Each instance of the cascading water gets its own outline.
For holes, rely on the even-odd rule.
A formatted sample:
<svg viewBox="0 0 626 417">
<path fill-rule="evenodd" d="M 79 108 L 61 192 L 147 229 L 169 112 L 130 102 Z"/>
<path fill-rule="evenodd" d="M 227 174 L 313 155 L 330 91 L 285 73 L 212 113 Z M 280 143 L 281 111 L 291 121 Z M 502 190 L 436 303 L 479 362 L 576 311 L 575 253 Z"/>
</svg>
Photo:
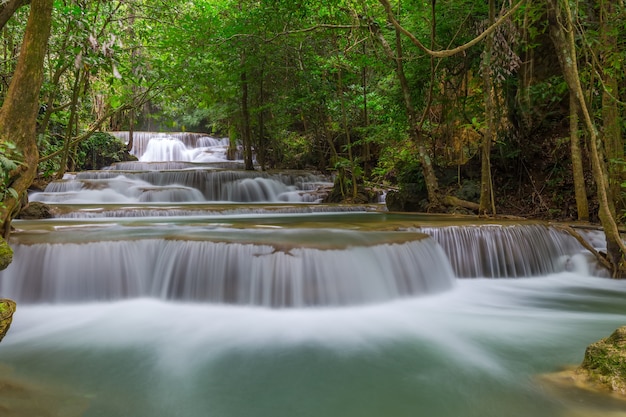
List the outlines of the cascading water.
<svg viewBox="0 0 626 417">
<path fill-rule="evenodd" d="M 566 262 L 581 252 L 579 243 L 568 234 L 542 224 L 527 224 L 523 225 L 484 225 L 480 227 L 454 226 L 414 228 L 430 235 L 442 246 L 448 257 L 457 276 L 462 277 L 491 277 L 495 278 L 518 277 L 528 277 L 549 274 L 563 270 Z"/>
<path fill-rule="evenodd" d="M 263 173 L 241 171 L 241 162 L 224 160 L 226 142 L 197 134 L 157 135 L 136 131 L 134 141 L 138 162 L 118 164 L 103 171 L 79 173 L 51 186 L 30 199 L 49 203 L 54 219 L 16 221 L 11 242 L 16 254 L 12 265 L 0 274 L 0 295 L 18 299 L 18 309 L 11 330 L 0 346 L 0 414 L 12 416 L 200 417 L 263 416 L 396 417 L 596 416 L 622 412 L 624 403 L 575 391 L 559 391 L 536 376 L 581 361 L 586 346 L 626 322 L 626 282 L 591 276 L 585 250 L 571 236 L 538 222 L 481 223 L 468 218 L 388 213 L 379 205 L 352 206 L 319 204 L 327 179 L 304 172 Z M 148 155 L 170 155 L 178 161 L 148 161 Z M 598 236 L 585 236 L 597 246 Z"/>
</svg>

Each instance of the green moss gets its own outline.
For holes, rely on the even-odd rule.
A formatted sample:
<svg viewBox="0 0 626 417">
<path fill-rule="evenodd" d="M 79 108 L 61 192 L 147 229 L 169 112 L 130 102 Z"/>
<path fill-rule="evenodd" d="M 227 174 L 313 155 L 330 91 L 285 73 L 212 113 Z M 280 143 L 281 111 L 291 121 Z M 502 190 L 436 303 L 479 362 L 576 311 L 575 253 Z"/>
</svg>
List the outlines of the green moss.
<svg viewBox="0 0 626 417">
<path fill-rule="evenodd" d="M 5 270 L 12 261 L 13 255 L 13 251 L 6 241 L 0 237 L 0 270 Z"/>
<path fill-rule="evenodd" d="M 16 305 L 14 301 L 7 299 L 0 299 L 0 342 L 9 330 L 12 322 L 13 315 L 16 310 Z"/>
<path fill-rule="evenodd" d="M 605 386 L 611 390 L 622 394 L 626 394 L 626 325 L 619 328 L 610 336 L 592 344 L 587 348 L 583 362 L 580 367 L 582 371 L 586 372 L 591 379 Z"/>
</svg>

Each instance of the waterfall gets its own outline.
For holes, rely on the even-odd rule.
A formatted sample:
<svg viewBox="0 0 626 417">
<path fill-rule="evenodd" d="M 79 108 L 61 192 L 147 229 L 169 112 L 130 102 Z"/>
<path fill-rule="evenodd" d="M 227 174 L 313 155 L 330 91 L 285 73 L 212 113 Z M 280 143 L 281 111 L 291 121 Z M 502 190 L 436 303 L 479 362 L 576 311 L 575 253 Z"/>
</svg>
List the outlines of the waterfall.
<svg viewBox="0 0 626 417">
<path fill-rule="evenodd" d="M 626 281 L 599 278 L 590 273 L 589 253 L 573 238 L 547 224 L 525 221 L 496 223 L 471 217 L 386 212 L 383 205 L 332 205 L 319 202 L 330 180 L 322 175 L 299 171 L 274 172 L 244 171 L 242 161 L 225 160 L 225 141 L 198 134 L 158 134 L 136 131 L 133 151 L 139 157 L 161 154 L 184 161 L 124 161 L 104 170 L 70 174 L 30 198 L 48 203 L 55 218 L 36 220 L 16 219 L 10 239 L 15 261 L 0 274 L 0 295 L 19 301 L 11 329 L 0 345 L 0 405 L 3 415 L 201 417 L 383 416 L 492 417 L 532 417 L 622 415 L 623 402 L 573 389 L 557 390 L 537 376 L 579 363 L 587 345 L 626 323 Z M 588 231 L 584 237 L 596 248 L 604 244 L 602 232 Z"/>
<path fill-rule="evenodd" d="M 256 202 L 314 202 L 320 199 L 319 190 L 329 184 L 323 176 L 305 172 L 282 172 L 274 173 L 251 171 L 237 171 L 217 169 L 206 169 L 201 166 L 194 169 L 133 171 L 116 171 L 112 170 L 79 172 L 73 178 L 50 182 L 43 192 L 30 194 L 30 200 L 51 203 L 63 203 L 88 202 L 91 197 L 97 202 L 147 201 L 186 201 L 199 202 L 203 201 Z M 169 200 L 167 192 L 174 187 L 180 195 L 182 189 L 186 189 L 188 197 Z M 155 197 L 160 189 L 164 191 L 161 198 Z M 146 192 L 152 196 L 143 196 Z"/>
<path fill-rule="evenodd" d="M 47 240 L 32 243 L 32 237 L 15 237 L 16 262 L 4 276 L 3 288 L 22 302 L 57 302 L 142 297 L 282 307 L 361 304 L 429 293 L 429 288 L 450 289 L 450 278 L 514 278 L 535 277 L 588 266 L 581 245 L 570 236 L 545 224 L 524 222 L 513 224 L 472 224 L 461 219 L 441 226 L 428 221 L 416 226 L 411 216 L 388 214 L 373 218 L 372 207 L 319 205 L 324 188 L 332 184 L 326 176 L 303 171 L 262 172 L 242 170 L 242 161 L 227 161 L 225 151 L 230 141 L 193 133 L 167 133 L 135 132 L 134 151 L 141 161 L 118 163 L 101 171 L 79 172 L 49 184 L 44 192 L 31 194 L 31 200 L 50 203 L 58 220 L 96 221 L 108 234 L 94 235 L 89 224 L 77 228 L 84 237 L 78 242 L 54 231 Z M 335 241 L 331 248 L 321 249 L 309 241 L 337 240 L 337 234 L 328 234 L 327 226 L 357 235 L 360 239 L 377 234 L 377 228 L 387 229 L 397 218 L 396 230 L 424 233 L 433 238 L 411 242 L 378 241 L 374 243 L 352 242 L 349 248 Z M 228 227 L 218 236 L 199 236 L 188 231 L 172 234 L 171 230 L 187 230 L 200 222 Z M 245 240 L 232 239 L 234 229 L 251 231 Z M 135 227 L 124 226 L 125 232 L 118 232 L 120 220 L 133 219 Z M 64 267 L 80 261 L 81 277 Z M 329 213 L 325 216 L 294 217 L 294 213 Z M 57 231 L 75 228 L 75 223 L 59 223 Z M 311 224 L 319 226 L 318 237 L 309 238 Z M 276 228 L 268 242 L 261 228 Z M 117 137 L 128 141 L 127 133 L 117 132 Z M 290 250 L 271 250 L 285 244 Z M 113 233 L 124 237 L 112 239 Z"/>
<path fill-rule="evenodd" d="M 205 134 L 189 132 L 159 133 L 153 132 L 133 132 L 133 147 L 131 153 L 141 159 L 152 145 L 152 152 L 155 152 L 154 156 L 158 158 L 166 156 L 181 156 L 183 153 L 178 153 L 172 148 L 178 148 L 179 152 L 190 148 L 195 148 L 200 141 L 200 146 L 223 146 L 229 144 L 223 140 L 215 140 L 215 142 L 211 142 Z M 128 144 L 129 132 L 111 132 L 112 135 Z M 169 154 L 158 149 L 157 143 L 170 150 Z M 175 159 L 154 159 L 158 161 L 169 160 L 177 160 Z M 173 144 L 180 143 L 180 146 Z"/>
<path fill-rule="evenodd" d="M 274 307 L 343 306 L 385 301 L 404 297 L 436 293 L 452 288 L 454 276 L 440 247 L 429 238 L 397 244 L 381 244 L 370 246 L 351 246 L 340 249 L 321 249 L 303 246 L 289 247 L 258 244 L 168 239 L 141 239 L 54 244 L 15 245 L 15 260 L 6 271 L 0 272 L 0 293 L 23 303 L 60 303 L 111 300 L 146 297 L 175 300 Z"/>
<path fill-rule="evenodd" d="M 422 227 L 409 229 L 423 232 L 430 235 L 440 244 L 447 255 L 457 276 L 462 277 L 481 277 L 502 278 L 539 276 L 564 270 L 566 261 L 571 257 L 582 252 L 582 246 L 569 234 L 542 224 L 529 224 L 464 226 Z"/>
</svg>

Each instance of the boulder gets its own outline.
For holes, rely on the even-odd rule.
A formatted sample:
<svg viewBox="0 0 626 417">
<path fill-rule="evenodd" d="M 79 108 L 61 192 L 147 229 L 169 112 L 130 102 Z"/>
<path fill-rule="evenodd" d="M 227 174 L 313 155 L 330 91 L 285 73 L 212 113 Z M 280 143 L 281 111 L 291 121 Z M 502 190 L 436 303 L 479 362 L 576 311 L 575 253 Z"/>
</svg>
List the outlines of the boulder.
<svg viewBox="0 0 626 417">
<path fill-rule="evenodd" d="M 600 340 L 592 344 L 587 347 L 583 361 L 579 369 L 579 371 L 585 374 L 590 380 L 604 387 L 613 392 L 626 396 L 626 326 L 622 326 L 616 330 L 608 337 Z"/>
<path fill-rule="evenodd" d="M 626 402 L 626 325 L 619 328 L 608 337 L 591 344 L 587 347 L 583 361 L 580 366 L 572 366 L 557 372 L 539 375 L 539 380 L 557 396 L 568 402 L 574 401 L 573 407 L 577 409 L 584 405 L 603 404 L 602 412 L 590 413 L 586 406 L 584 416 L 599 415 L 606 416 L 613 415 L 607 412 L 612 408 L 623 410 Z M 620 417 L 626 415 L 617 413 Z"/>
<path fill-rule="evenodd" d="M 52 218 L 53 216 L 49 206 L 41 202 L 34 201 L 30 203 L 19 212 L 18 218 L 23 219 L 43 219 Z"/>
<path fill-rule="evenodd" d="M 12 261 L 13 255 L 13 250 L 4 239 L 0 236 L 0 270 L 5 270 Z"/>
<path fill-rule="evenodd" d="M 7 299 L 0 299 L 0 341 L 4 338 L 10 327 L 12 320 L 13 315 L 16 309 L 16 304 L 14 301 Z"/>
</svg>

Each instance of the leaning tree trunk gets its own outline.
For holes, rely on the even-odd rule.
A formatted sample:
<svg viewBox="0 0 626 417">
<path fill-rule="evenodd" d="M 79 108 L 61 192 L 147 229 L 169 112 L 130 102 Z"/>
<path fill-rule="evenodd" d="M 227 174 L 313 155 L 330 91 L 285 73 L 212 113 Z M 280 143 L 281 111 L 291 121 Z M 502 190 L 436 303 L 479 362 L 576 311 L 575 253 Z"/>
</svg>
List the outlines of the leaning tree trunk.
<svg viewBox="0 0 626 417">
<path fill-rule="evenodd" d="M 43 79 L 43 65 L 50 31 L 53 0 L 31 0 L 31 7 L 18 62 L 10 84 L 8 92 L 0 112 L 0 140 L 14 143 L 22 156 L 22 164 L 11 175 L 11 182 L 9 186 L 15 190 L 18 198 L 8 194 L 0 208 L 0 220 L 2 224 L 5 238 L 10 231 L 10 222 L 19 210 L 20 202 L 36 175 L 38 159 L 38 151 L 36 141 L 36 120 L 39 108 L 39 94 Z"/>
<path fill-rule="evenodd" d="M 441 204 L 439 193 L 439 186 L 432 161 L 424 142 L 424 135 L 418 123 L 418 117 L 412 102 L 409 84 L 404 71 L 402 47 L 400 36 L 400 32 L 396 29 L 396 51 L 395 53 L 383 35 L 378 26 L 370 25 L 370 30 L 380 43 L 388 57 L 395 61 L 395 70 L 402 92 L 409 125 L 409 136 L 416 145 L 418 150 L 418 157 L 420 161 L 429 201 L 429 206 L 434 209 L 440 208 Z"/>
<path fill-rule="evenodd" d="M 585 99 L 580 81 L 574 39 L 574 27 L 568 1 L 563 1 L 563 12 L 561 9 L 559 0 L 548 0 L 548 15 L 550 35 L 554 43 L 557 55 L 567 84 L 570 91 L 575 97 L 590 139 L 589 145 L 593 176 L 596 183 L 599 203 L 599 217 L 606 236 L 607 246 L 607 255 L 612 265 L 614 277 L 622 277 L 626 275 L 626 246 L 622 240 L 618 229 L 613 208 L 613 203 L 610 198 L 610 194 L 608 173 L 602 157 L 603 145 L 602 140 L 593 121 Z"/>
</svg>

